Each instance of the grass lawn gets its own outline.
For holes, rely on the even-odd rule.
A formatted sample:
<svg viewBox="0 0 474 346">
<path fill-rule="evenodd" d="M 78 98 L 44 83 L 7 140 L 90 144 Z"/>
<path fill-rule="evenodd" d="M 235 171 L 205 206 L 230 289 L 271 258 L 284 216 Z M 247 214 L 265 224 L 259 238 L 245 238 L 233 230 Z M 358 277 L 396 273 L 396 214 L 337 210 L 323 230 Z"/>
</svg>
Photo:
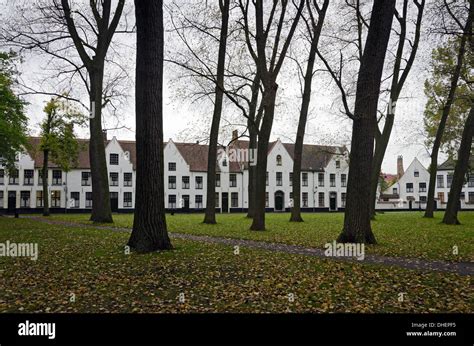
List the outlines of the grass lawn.
<svg viewBox="0 0 474 346">
<path fill-rule="evenodd" d="M 142 255 L 124 253 L 124 246 L 129 237 L 127 233 L 100 229 L 76 228 L 46 224 L 32 220 L 4 218 L 0 217 L 0 242 L 38 242 L 39 256 L 37 262 L 27 258 L 0 257 L 0 312 L 474 312 L 474 289 L 468 276 L 444 273 L 425 273 L 389 267 L 337 262 L 327 259 L 242 248 L 239 255 L 235 255 L 232 247 L 228 246 L 173 239 L 175 249 L 171 251 Z M 296 240 L 301 232 L 305 244 L 317 244 L 336 235 L 341 216 L 334 214 L 305 216 L 308 222 L 288 231 L 278 231 L 278 225 L 285 225 L 286 215 L 276 215 L 270 218 L 270 231 L 263 233 L 248 233 L 245 229 L 247 222 L 240 215 L 220 216 L 220 226 L 203 226 L 199 224 L 200 215 L 169 217 L 171 228 L 175 231 L 219 233 L 220 228 L 223 235 L 254 237 L 267 240 L 289 241 Z M 396 225 L 400 215 L 385 215 L 376 224 Z M 378 231 L 379 239 L 388 242 L 397 232 Z M 123 226 L 131 219 L 121 215 L 115 220 Z M 460 227 L 449 232 L 468 232 Z M 403 303 L 398 300 L 400 292 L 405 294 Z M 438 237 L 444 232 L 440 229 L 435 231 Z M 184 302 L 179 301 L 180 293 L 184 294 Z M 457 242 L 465 238 L 453 237 Z M 70 301 L 74 293 L 76 302 Z M 310 235 L 322 233 L 319 237 Z"/>
<path fill-rule="evenodd" d="M 449 261 L 474 261 L 474 212 L 461 212 L 459 216 L 462 225 L 456 226 L 445 225 L 441 223 L 443 212 L 436 213 L 434 219 L 424 219 L 421 212 L 389 212 L 377 215 L 377 220 L 372 223 L 378 245 L 366 247 L 366 252 L 375 254 L 416 258 L 437 259 Z M 175 232 L 267 241 L 314 247 L 323 247 L 325 243 L 331 242 L 336 239 L 342 229 L 343 213 L 311 213 L 303 214 L 304 223 L 289 223 L 289 213 L 270 213 L 266 215 L 267 231 L 261 232 L 249 231 L 251 220 L 247 219 L 244 214 L 217 214 L 217 225 L 207 225 L 202 223 L 203 214 L 184 214 L 166 215 L 170 232 Z M 114 218 L 115 226 L 131 228 L 133 223 L 133 214 L 115 214 Z M 70 220 L 88 224 L 89 215 L 82 214 L 53 215 L 53 218 Z M 452 253 L 455 245 L 458 249 L 458 255 Z"/>
</svg>

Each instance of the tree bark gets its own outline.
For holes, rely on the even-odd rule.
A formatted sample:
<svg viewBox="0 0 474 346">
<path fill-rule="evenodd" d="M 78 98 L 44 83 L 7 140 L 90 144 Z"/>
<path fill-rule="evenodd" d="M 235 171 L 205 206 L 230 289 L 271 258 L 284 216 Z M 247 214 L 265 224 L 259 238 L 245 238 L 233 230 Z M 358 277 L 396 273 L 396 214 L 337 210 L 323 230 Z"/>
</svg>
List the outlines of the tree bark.
<svg viewBox="0 0 474 346">
<path fill-rule="evenodd" d="M 357 85 L 353 124 L 346 206 L 345 210 L 344 227 L 337 240 L 341 242 L 351 242 L 375 244 L 376 240 L 371 228 L 370 219 L 370 189 L 373 158 L 375 129 L 378 123 L 376 119 L 381 80 L 386 52 L 388 44 L 395 7 L 395 0 L 381 0 L 374 2 L 366 43 L 361 63 Z"/>
<path fill-rule="evenodd" d="M 318 21 L 316 25 L 313 20 L 313 16 L 311 16 L 312 24 L 311 44 L 304 80 L 304 86 L 302 98 L 302 102 L 294 149 L 293 174 L 292 188 L 293 196 L 293 206 L 291 209 L 290 221 L 295 222 L 303 222 L 303 219 L 301 215 L 301 167 L 304 141 L 304 137 L 311 96 L 312 84 L 314 71 L 314 66 L 319 40 L 320 35 L 324 21 L 327 8 L 329 4 L 329 0 L 326 0 L 323 5 L 321 10 L 318 9 Z M 312 6 L 309 2 L 306 6 Z M 312 11 L 310 7 L 307 11 Z"/>
<path fill-rule="evenodd" d="M 165 214 L 164 195 L 163 118 L 163 47 L 164 41 L 162 0 L 149 1 L 135 0 L 137 39 L 136 86 L 136 144 L 137 156 L 136 179 L 136 196 L 133 229 L 128 244 L 132 248 L 138 252 L 144 253 L 159 250 L 171 249 L 172 247 L 168 234 Z"/>
<path fill-rule="evenodd" d="M 42 174 L 43 178 L 42 179 L 43 201 L 43 216 L 48 216 L 50 215 L 49 204 L 48 181 L 48 174 L 49 154 L 49 150 L 43 150 L 43 161 Z M 67 200 L 67 195 L 66 198 Z"/>
<path fill-rule="evenodd" d="M 217 150 L 219 130 L 222 109 L 224 90 L 224 78 L 226 54 L 226 50 L 228 31 L 228 22 L 229 16 L 230 0 L 220 0 L 219 3 L 222 18 L 221 23 L 217 69 L 215 95 L 214 109 L 211 127 L 210 136 L 208 158 L 207 181 L 207 188 L 206 205 L 204 223 L 209 224 L 216 224 L 215 210 L 216 206 L 215 191 Z"/>
<path fill-rule="evenodd" d="M 92 113 L 90 121 L 90 131 L 89 154 L 91 169 L 92 191 L 92 211 L 90 220 L 97 223 L 113 223 L 111 209 L 108 174 L 105 150 L 105 146 L 102 125 L 102 98 L 103 78 L 104 70 L 103 66 L 99 66 L 94 70 L 89 73 L 91 81 L 91 89 L 90 96 Z"/>
<path fill-rule="evenodd" d="M 443 111 L 433 144 L 431 155 L 431 159 L 429 171 L 430 175 L 427 199 L 427 205 L 424 217 L 433 219 L 434 215 L 435 202 L 434 200 L 436 178 L 438 162 L 438 155 L 442 142 L 442 138 L 454 99 L 457 86 L 460 75 L 466 49 L 466 42 L 471 31 L 473 10 L 472 0 L 467 21 L 462 35 L 455 69 L 451 78 L 449 93 L 443 108 Z"/>
<path fill-rule="evenodd" d="M 466 121 L 458 154 L 458 158 L 456 164 L 449 195 L 447 207 L 442 222 L 446 224 L 460 224 L 457 217 L 460 197 L 463 185 L 464 185 L 466 173 L 468 172 L 474 132 L 474 105 L 473 105 Z"/>
</svg>

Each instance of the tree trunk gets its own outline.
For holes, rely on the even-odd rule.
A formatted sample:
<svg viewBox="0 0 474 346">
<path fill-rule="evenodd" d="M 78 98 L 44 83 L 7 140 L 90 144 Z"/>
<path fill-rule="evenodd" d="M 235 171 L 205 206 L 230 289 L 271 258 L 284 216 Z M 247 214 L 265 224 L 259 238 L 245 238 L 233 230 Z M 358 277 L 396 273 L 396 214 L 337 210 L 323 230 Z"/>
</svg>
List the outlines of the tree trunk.
<svg viewBox="0 0 474 346">
<path fill-rule="evenodd" d="M 466 121 L 458 154 L 458 158 L 456 164 L 452 182 L 449 194 L 448 202 L 444 217 L 442 222 L 446 224 L 460 224 L 457 217 L 459 202 L 462 189 L 465 181 L 464 179 L 469 168 L 469 162 L 471 154 L 474 131 L 474 105 L 473 105 Z"/>
<path fill-rule="evenodd" d="M 209 224 L 216 224 L 215 209 L 215 191 L 216 169 L 217 151 L 219 128 L 222 110 L 224 90 L 224 76 L 225 68 L 226 48 L 228 32 L 228 25 L 230 0 L 224 0 L 220 7 L 222 18 L 219 46 L 217 73 L 217 84 L 215 90 L 215 95 L 214 110 L 211 127 L 208 157 L 207 182 L 206 211 L 205 212 L 204 223 Z"/>
<path fill-rule="evenodd" d="M 92 190 L 92 211 L 90 220 L 97 223 L 113 223 L 111 211 L 108 174 L 106 159 L 104 138 L 102 128 L 102 102 L 103 76 L 104 70 L 103 66 L 99 66 L 96 70 L 89 72 L 91 87 L 90 95 L 92 114 L 90 120 L 90 132 L 89 153 L 91 170 Z"/>
<path fill-rule="evenodd" d="M 137 37 L 136 76 L 136 146 L 137 156 L 136 179 L 136 196 L 133 228 L 128 245 L 135 250 L 142 253 L 168 249 L 172 248 L 167 229 L 164 200 L 163 111 L 162 107 L 163 99 L 163 47 L 164 41 L 162 0 L 150 1 L 135 0 Z"/>
<path fill-rule="evenodd" d="M 248 201 L 249 201 L 247 214 L 247 218 L 253 218 L 254 214 L 255 206 L 255 198 L 257 178 L 255 162 L 248 166 L 249 179 L 248 184 Z M 257 135 L 256 131 L 249 126 L 249 153 L 258 148 L 257 147 Z"/>
<path fill-rule="evenodd" d="M 471 31 L 473 8 L 471 1 L 471 4 L 468 17 L 461 40 L 457 57 L 457 61 L 455 69 L 451 78 L 450 90 L 444 107 L 433 145 L 431 156 L 429 186 L 427 200 L 427 205 L 424 217 L 433 218 L 434 214 L 435 200 L 434 202 L 436 175 L 437 173 L 438 157 L 439 151 L 442 143 L 442 139 L 445 127 L 450 113 L 451 107 L 454 101 L 455 94 L 463 63 L 464 56 L 466 49 L 466 42 Z"/>
<path fill-rule="evenodd" d="M 389 39 L 395 6 L 395 0 L 381 0 L 374 2 L 364 53 L 362 57 L 357 85 L 351 147 L 347 193 L 347 199 L 345 211 L 344 227 L 338 239 L 339 242 L 353 242 L 374 244 L 376 241 L 371 229 L 370 218 L 370 192 L 375 130 L 377 125 L 376 119 L 381 80 L 385 57 Z"/>
<path fill-rule="evenodd" d="M 48 174 L 49 154 L 49 150 L 43 150 L 43 162 L 42 173 L 43 179 L 42 179 L 43 201 L 43 216 L 48 216 L 50 215 L 49 204 L 48 181 Z M 67 200 L 67 195 L 66 198 Z"/>
<path fill-rule="evenodd" d="M 326 0 L 319 15 L 317 25 L 313 27 L 313 30 L 311 44 L 304 80 L 304 88 L 302 98 L 302 102 L 294 150 L 292 193 L 293 191 L 293 205 L 291 212 L 290 221 L 297 222 L 303 222 L 301 215 L 301 166 L 304 142 L 304 137 L 311 96 L 314 64 L 320 35 L 326 11 L 330 1 Z M 312 6 L 309 2 L 307 6 Z"/>
<path fill-rule="evenodd" d="M 260 231 L 265 230 L 265 217 L 266 183 L 267 159 L 269 142 L 274 116 L 275 103 L 278 86 L 275 81 L 264 86 L 263 99 L 263 109 L 265 114 L 258 138 L 258 144 L 256 174 L 255 204 L 253 220 L 250 229 Z"/>
</svg>

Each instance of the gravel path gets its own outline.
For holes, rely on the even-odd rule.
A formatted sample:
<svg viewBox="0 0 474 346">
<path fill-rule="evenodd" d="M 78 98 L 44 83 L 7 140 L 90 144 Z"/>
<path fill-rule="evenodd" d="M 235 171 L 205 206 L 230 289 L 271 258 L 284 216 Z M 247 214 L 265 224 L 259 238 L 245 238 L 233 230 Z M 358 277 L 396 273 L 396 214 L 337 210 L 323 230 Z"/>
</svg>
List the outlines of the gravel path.
<svg viewBox="0 0 474 346">
<path fill-rule="evenodd" d="M 362 264 L 366 263 L 373 264 L 391 266 L 395 266 L 407 269 L 417 270 L 427 272 L 449 272 L 461 275 L 474 275 L 474 263 L 470 262 L 451 262 L 400 257 L 393 257 L 370 254 L 366 254 L 364 260 L 358 260 L 354 258 L 342 257 L 326 257 L 322 248 L 310 248 L 301 246 L 278 243 L 210 236 L 196 235 L 173 232 L 169 234 L 171 238 L 184 239 L 201 242 L 223 244 L 231 246 L 235 246 L 262 249 L 266 250 L 317 257 L 339 261 L 348 261 Z M 29 216 L 22 216 L 42 222 L 50 224 L 57 224 L 77 228 L 92 228 L 126 232 L 131 232 L 130 228 L 121 228 L 109 226 L 98 226 L 58 220 L 46 219 L 41 217 Z"/>
</svg>

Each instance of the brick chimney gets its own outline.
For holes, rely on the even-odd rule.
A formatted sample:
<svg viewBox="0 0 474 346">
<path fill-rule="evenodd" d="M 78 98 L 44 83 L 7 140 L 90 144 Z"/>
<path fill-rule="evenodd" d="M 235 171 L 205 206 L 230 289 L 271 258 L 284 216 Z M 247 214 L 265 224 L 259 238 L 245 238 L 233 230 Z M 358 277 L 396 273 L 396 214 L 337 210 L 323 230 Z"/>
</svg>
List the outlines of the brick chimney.
<svg viewBox="0 0 474 346">
<path fill-rule="evenodd" d="M 232 141 L 233 141 L 237 140 L 238 136 L 238 130 L 233 130 L 232 133 Z"/>
<path fill-rule="evenodd" d="M 399 155 L 397 159 L 397 174 L 398 178 L 400 178 L 402 177 L 404 173 L 403 160 L 403 156 L 401 155 Z"/>
</svg>

